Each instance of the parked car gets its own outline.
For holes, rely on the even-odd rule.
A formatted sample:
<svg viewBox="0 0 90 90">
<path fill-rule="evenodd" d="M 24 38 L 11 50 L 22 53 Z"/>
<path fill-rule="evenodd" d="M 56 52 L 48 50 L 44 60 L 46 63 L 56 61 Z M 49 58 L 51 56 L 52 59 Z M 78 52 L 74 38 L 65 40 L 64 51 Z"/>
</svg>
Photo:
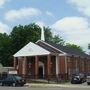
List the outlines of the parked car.
<svg viewBox="0 0 90 90">
<path fill-rule="evenodd" d="M 84 74 L 80 73 L 78 74 L 73 76 L 71 80 L 71 83 L 74 84 L 80 84 L 85 82 L 86 80 Z"/>
<path fill-rule="evenodd" d="M 71 83 L 74 84 L 81 84 L 82 82 L 82 81 L 79 76 L 74 76 L 73 78 L 72 76 Z"/>
<path fill-rule="evenodd" d="M 90 84 L 90 73 L 87 73 L 86 81 L 89 86 Z"/>
<path fill-rule="evenodd" d="M 27 82 L 21 77 L 16 75 L 10 75 L 5 78 L 0 79 L 0 85 L 5 86 L 3 85 L 10 86 L 25 86 L 23 85 Z"/>
</svg>

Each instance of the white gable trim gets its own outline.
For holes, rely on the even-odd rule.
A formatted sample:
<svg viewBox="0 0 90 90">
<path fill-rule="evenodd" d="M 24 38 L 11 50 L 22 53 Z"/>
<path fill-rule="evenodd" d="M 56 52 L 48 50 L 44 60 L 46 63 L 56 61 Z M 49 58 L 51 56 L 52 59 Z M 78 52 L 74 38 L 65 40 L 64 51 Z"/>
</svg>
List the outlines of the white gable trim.
<svg viewBox="0 0 90 90">
<path fill-rule="evenodd" d="M 43 48 L 38 45 L 31 42 L 29 43 L 21 49 L 16 53 L 13 55 L 14 57 L 27 56 L 31 56 L 42 55 L 46 55 L 50 54 L 50 52 Z"/>
</svg>

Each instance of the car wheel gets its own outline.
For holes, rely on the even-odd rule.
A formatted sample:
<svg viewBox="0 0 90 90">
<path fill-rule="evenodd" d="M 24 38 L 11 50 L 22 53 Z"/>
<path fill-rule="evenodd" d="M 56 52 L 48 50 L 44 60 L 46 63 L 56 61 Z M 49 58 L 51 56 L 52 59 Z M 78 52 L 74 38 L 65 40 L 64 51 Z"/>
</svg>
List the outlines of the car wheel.
<svg viewBox="0 0 90 90">
<path fill-rule="evenodd" d="M 1 81 L 0 86 L 3 86 L 3 83 Z"/>
<path fill-rule="evenodd" d="M 16 85 L 16 83 L 14 83 L 11 85 L 15 87 Z"/>
<path fill-rule="evenodd" d="M 87 83 L 87 85 L 90 85 L 90 83 Z"/>
<path fill-rule="evenodd" d="M 73 81 L 71 81 L 71 84 L 75 84 L 75 82 Z"/>
<path fill-rule="evenodd" d="M 24 86 L 24 84 L 19 85 L 22 86 Z"/>
</svg>

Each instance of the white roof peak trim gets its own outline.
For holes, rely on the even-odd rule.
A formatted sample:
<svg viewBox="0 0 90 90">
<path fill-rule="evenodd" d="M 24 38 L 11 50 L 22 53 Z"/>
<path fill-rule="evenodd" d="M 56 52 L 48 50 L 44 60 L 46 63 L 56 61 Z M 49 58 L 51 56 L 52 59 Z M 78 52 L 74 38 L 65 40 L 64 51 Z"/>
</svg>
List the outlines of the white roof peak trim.
<svg viewBox="0 0 90 90">
<path fill-rule="evenodd" d="M 29 43 L 21 49 L 16 53 L 13 55 L 14 57 L 27 56 L 31 56 L 42 55 L 46 55 L 50 54 L 50 52 L 43 48 L 38 45 L 37 45 L 34 43 L 31 42 Z"/>
<path fill-rule="evenodd" d="M 59 56 L 67 56 L 67 54 L 59 54 Z"/>
<path fill-rule="evenodd" d="M 38 43 L 39 41 L 43 41 L 41 40 L 39 40 L 34 43 Z"/>
<path fill-rule="evenodd" d="M 63 53 L 63 54 L 67 54 L 66 53 L 58 49 L 51 45 L 47 43 L 42 41 L 43 40 L 39 40 L 35 43 L 38 43 L 40 41 L 53 48 Z"/>
</svg>

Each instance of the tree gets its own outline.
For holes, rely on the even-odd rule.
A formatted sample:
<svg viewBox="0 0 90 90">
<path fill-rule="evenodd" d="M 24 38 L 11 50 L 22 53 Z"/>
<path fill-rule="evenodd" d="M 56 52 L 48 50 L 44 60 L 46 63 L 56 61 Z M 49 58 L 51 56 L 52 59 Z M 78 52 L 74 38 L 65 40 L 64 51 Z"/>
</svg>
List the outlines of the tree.
<svg viewBox="0 0 90 90">
<path fill-rule="evenodd" d="M 88 45 L 88 49 L 90 49 L 90 42 Z"/>
<path fill-rule="evenodd" d="M 45 34 L 44 32 L 45 36 L 45 41 L 48 42 L 52 41 L 53 37 L 51 30 L 49 27 L 44 27 L 44 30 Z"/>
<path fill-rule="evenodd" d="M 1 63 L 5 66 L 12 65 L 12 62 L 11 59 L 12 61 L 11 57 L 12 59 L 11 52 L 11 46 L 10 48 L 11 44 L 11 39 L 10 38 L 6 33 L 2 34 L 0 32 L 0 63 Z"/>
<path fill-rule="evenodd" d="M 82 47 L 79 46 L 74 44 L 67 43 L 66 46 L 72 48 L 76 49 L 82 52 L 84 52 L 82 48 Z"/>
<path fill-rule="evenodd" d="M 56 35 L 52 38 L 52 42 L 58 44 L 64 45 L 65 41 L 58 35 Z"/>
</svg>

